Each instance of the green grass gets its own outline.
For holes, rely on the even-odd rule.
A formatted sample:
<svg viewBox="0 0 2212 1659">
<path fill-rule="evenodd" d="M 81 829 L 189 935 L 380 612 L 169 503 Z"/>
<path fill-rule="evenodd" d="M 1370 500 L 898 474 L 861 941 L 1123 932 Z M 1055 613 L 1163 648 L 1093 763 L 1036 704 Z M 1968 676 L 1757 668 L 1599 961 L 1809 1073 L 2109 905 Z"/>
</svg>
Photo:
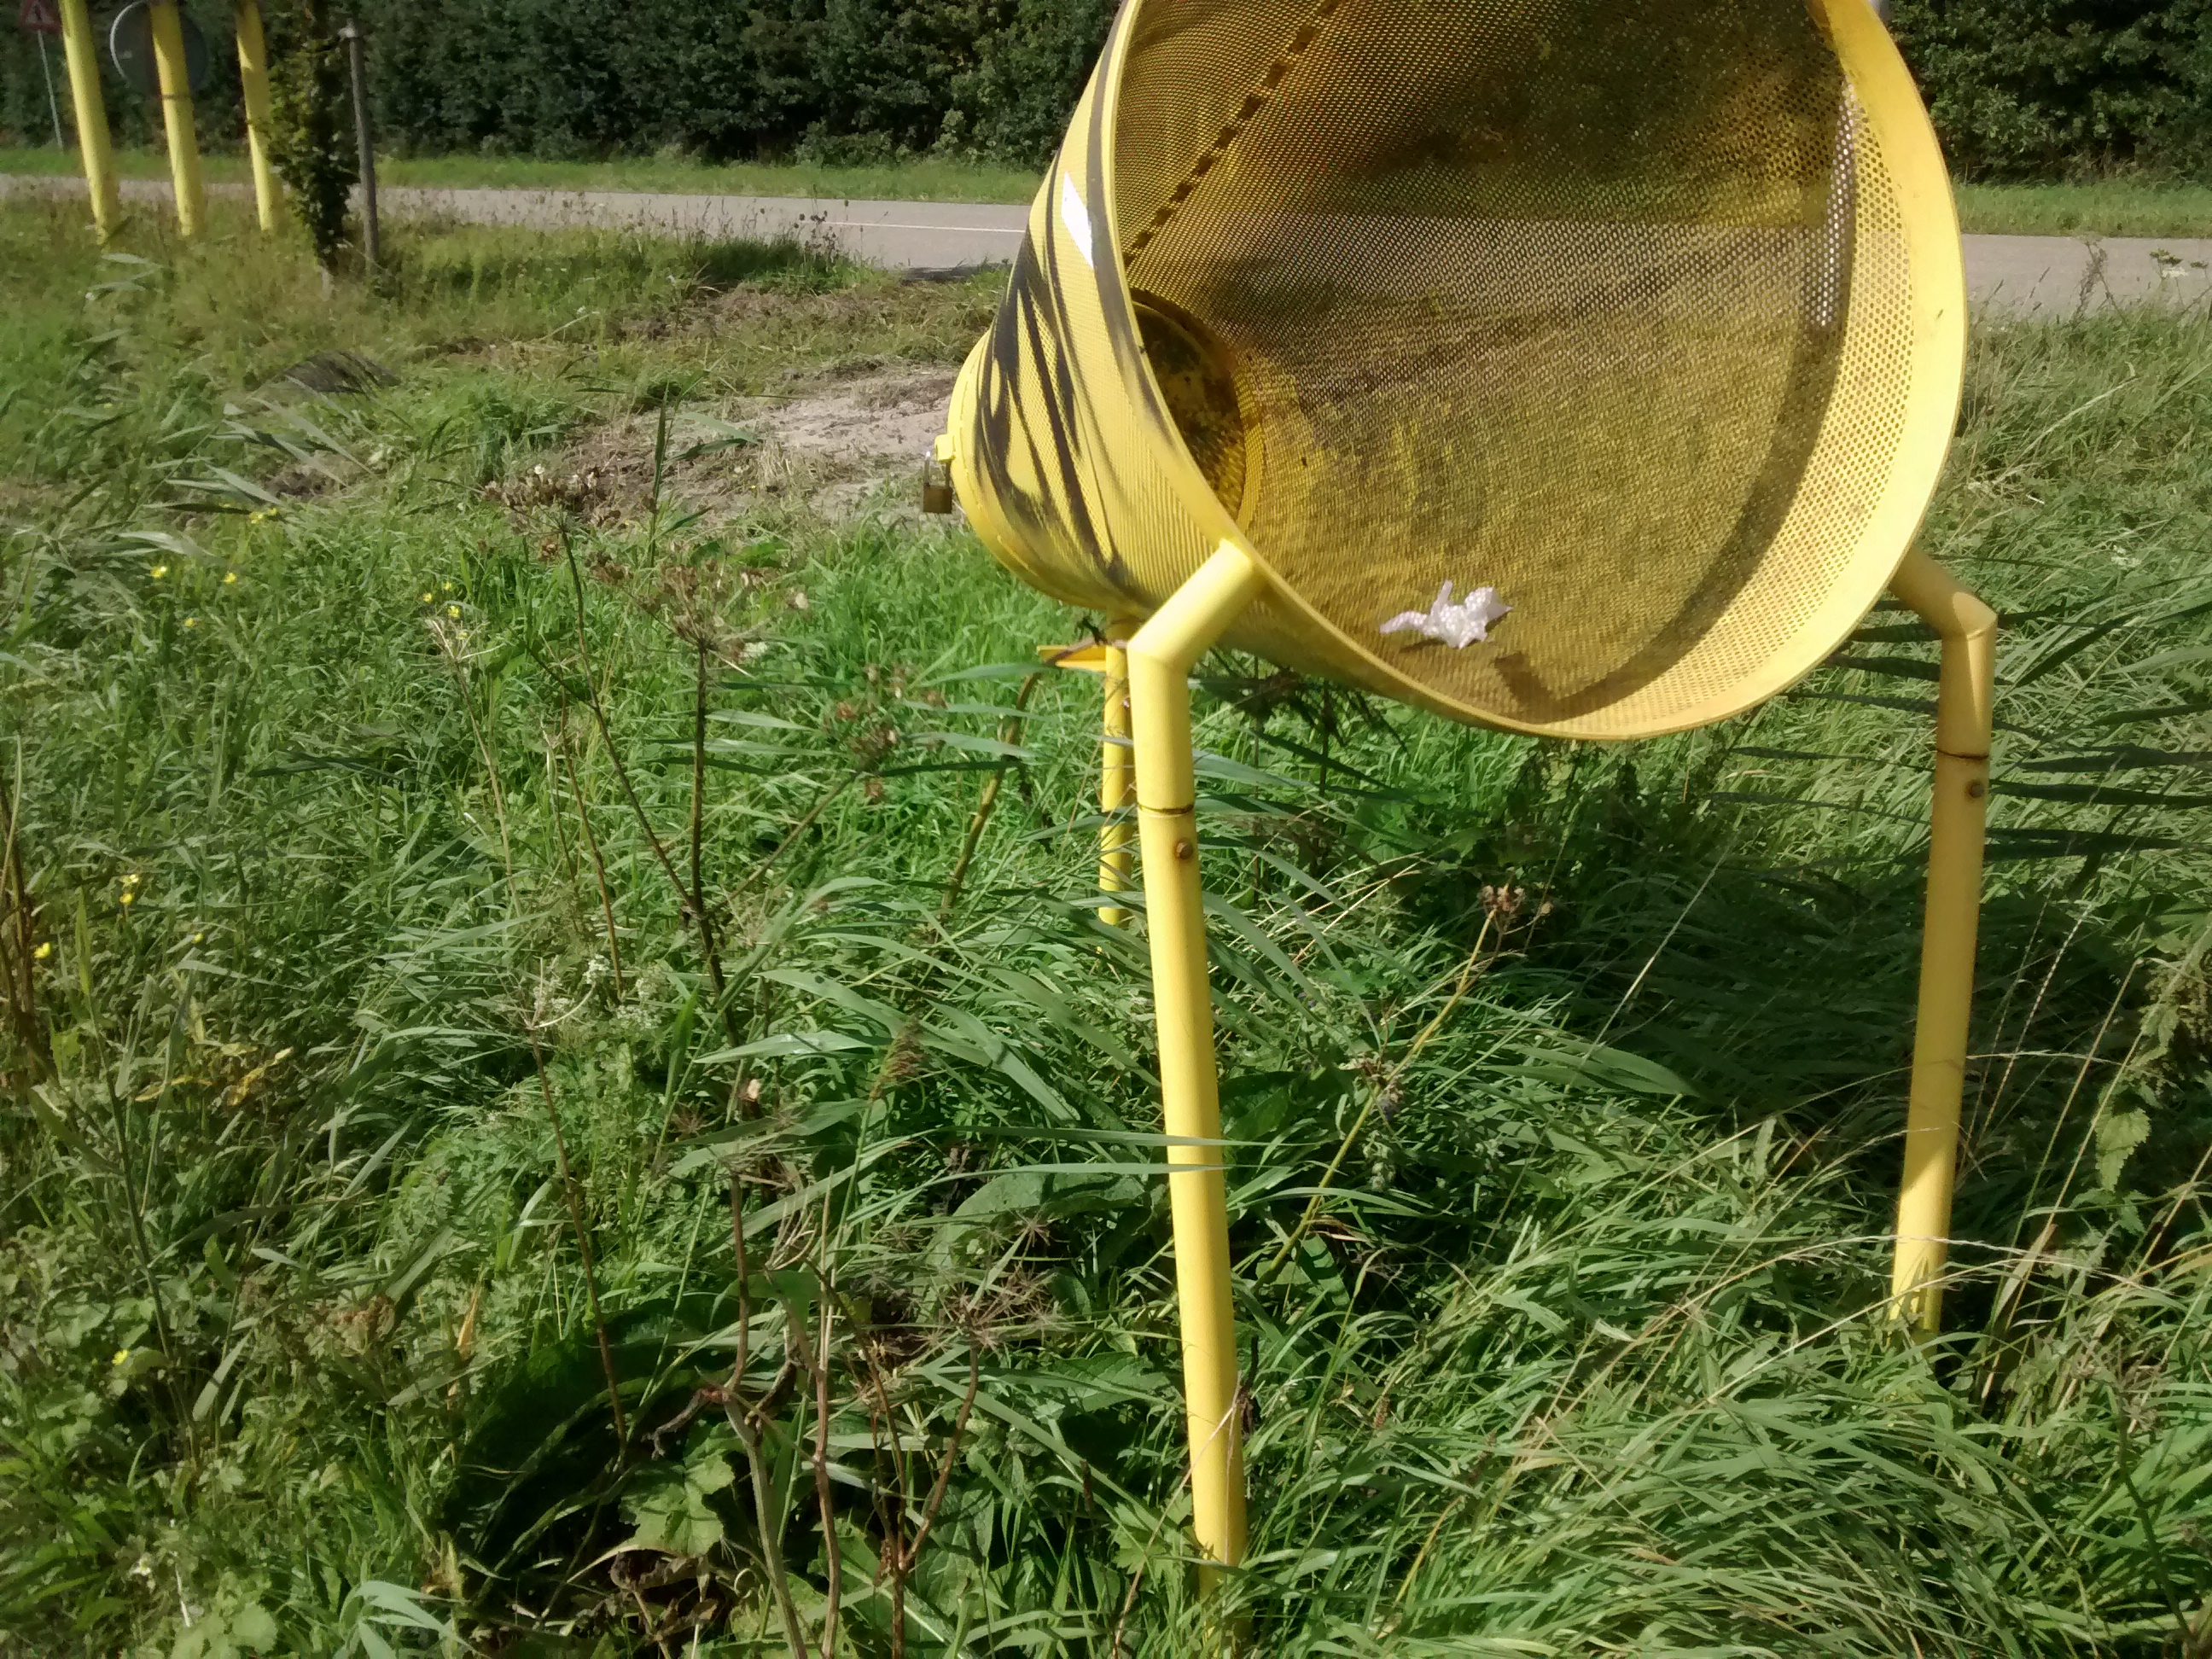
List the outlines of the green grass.
<svg viewBox="0 0 2212 1659">
<path fill-rule="evenodd" d="M 691 517 L 708 477 L 762 465 L 745 444 L 689 453 L 750 395 L 894 366 L 950 367 L 994 308 L 991 283 L 903 285 L 792 250 L 400 227 L 375 295 L 258 244 L 228 206 L 205 246 L 137 238 L 103 259 L 65 211 L 0 207 L 1 778 L 22 876 L 0 911 L 0 1654 L 785 1653 L 773 1583 L 812 1634 L 838 1547 L 841 1653 L 884 1655 L 901 1584 L 908 1653 L 1183 1656 L 1199 1647 L 1185 1553 L 1174 1314 L 1141 946 L 1094 920 L 1095 686 L 1034 659 L 1080 623 L 996 571 L 963 529 L 915 519 L 902 478 L 835 520 L 787 491 Z M 1237 1274 L 1252 1400 L 1253 1560 L 1230 1590 L 1266 1654 L 2151 1655 L 2203 1652 L 2212 1609 L 2207 940 L 2212 402 L 2203 320 L 2118 314 L 1978 335 L 1959 447 L 1926 541 L 2007 612 L 1992 860 L 1948 1339 L 1923 1352 L 1892 1341 L 1881 1320 L 1908 1036 L 1930 736 L 1924 632 L 1877 611 L 1844 662 L 1741 720 L 1632 750 L 1555 745 L 1461 729 L 1215 659 L 1199 699 Z M 609 499 L 567 477 L 618 418 L 669 406 L 671 438 Z M 309 398 L 274 378 L 310 353 L 370 354 L 392 383 Z M 946 1497 L 911 1572 L 885 1557 L 945 1468 Z"/>
<path fill-rule="evenodd" d="M 678 158 L 637 157 L 601 161 L 551 161 L 524 157 L 384 157 L 379 161 L 379 184 L 392 186 L 637 191 L 957 202 L 1027 203 L 1036 193 L 1038 176 L 1027 169 L 983 162 L 921 157 L 865 167 L 793 163 L 707 163 Z M 0 147 L 0 174 L 74 175 L 79 167 L 76 154 L 46 147 Z M 118 170 L 127 178 L 167 179 L 167 153 L 157 149 L 118 150 Z M 209 155 L 203 161 L 210 182 L 246 184 L 251 175 L 241 155 Z"/>
<path fill-rule="evenodd" d="M 2051 235 L 2212 238 L 2212 185 L 2117 179 L 2083 184 L 1960 185 L 1956 193 L 1962 228 L 1969 233 Z"/>
<path fill-rule="evenodd" d="M 629 158 L 607 161 L 547 161 L 520 157 L 390 157 L 380 163 L 380 180 L 392 185 L 653 191 L 1025 204 L 1036 194 L 1036 175 L 1025 169 L 988 163 L 919 159 L 872 167 L 832 167 L 793 164 L 711 164 L 671 158 Z M 2110 180 L 2081 185 L 1958 185 L 1956 192 L 1962 228 L 1969 233 L 2157 237 L 2212 237 L 2212 185 L 2141 180 Z M 75 173 L 76 157 L 47 147 L 0 148 L 0 173 L 48 176 Z M 127 177 L 167 179 L 167 157 L 157 150 L 118 151 L 118 167 Z M 204 162 L 210 180 L 244 184 L 249 174 L 239 156 L 210 155 Z"/>
</svg>

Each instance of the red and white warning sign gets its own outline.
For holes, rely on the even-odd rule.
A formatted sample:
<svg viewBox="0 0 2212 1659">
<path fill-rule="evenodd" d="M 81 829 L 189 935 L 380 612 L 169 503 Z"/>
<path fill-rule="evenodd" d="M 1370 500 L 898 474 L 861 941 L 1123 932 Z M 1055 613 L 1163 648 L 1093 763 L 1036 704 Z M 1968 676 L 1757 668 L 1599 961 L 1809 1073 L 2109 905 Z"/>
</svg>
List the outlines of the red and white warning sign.
<svg viewBox="0 0 2212 1659">
<path fill-rule="evenodd" d="M 63 32 L 57 0 L 21 0 L 17 18 L 19 28 L 27 32 L 58 36 Z"/>
</svg>

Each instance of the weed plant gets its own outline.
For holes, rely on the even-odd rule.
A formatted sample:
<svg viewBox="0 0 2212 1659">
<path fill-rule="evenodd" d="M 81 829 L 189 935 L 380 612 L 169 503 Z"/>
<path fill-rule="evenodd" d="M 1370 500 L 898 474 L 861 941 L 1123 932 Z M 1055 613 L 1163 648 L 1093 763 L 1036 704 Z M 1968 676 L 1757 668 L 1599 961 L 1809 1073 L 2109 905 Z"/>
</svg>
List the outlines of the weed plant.
<svg viewBox="0 0 2212 1659">
<path fill-rule="evenodd" d="M 102 255 L 59 209 L 0 208 L 0 514 L 5 514 L 0 871 L 0 1653 L 1188 1654 L 1204 1640 L 1189 1569 L 1172 1286 L 1141 938 L 1097 921 L 1095 684 L 1037 659 L 1084 626 L 992 568 L 965 530 L 917 519 L 898 480 L 835 520 L 794 496 L 702 517 L 664 482 L 730 399 L 892 362 L 951 366 L 994 308 L 992 283 L 902 285 L 793 250 L 412 228 L 375 293 L 340 287 L 227 221 L 203 249 L 141 238 Z M 1225 1593 L 1258 1653 L 2191 1656 L 2212 1650 L 2205 813 L 2212 726 L 2212 330 L 2201 317 L 2145 312 L 1981 334 L 1954 460 L 1925 542 L 2006 613 L 1990 874 L 1946 1337 L 1916 1348 L 1883 1319 L 1929 780 L 1931 643 L 1892 609 L 1796 691 L 1719 728 L 1631 748 L 1560 745 L 1468 730 L 1220 657 L 1198 699 L 1255 1544 Z M 627 507 L 574 462 L 582 434 L 641 409 L 657 424 L 649 494 Z"/>
</svg>

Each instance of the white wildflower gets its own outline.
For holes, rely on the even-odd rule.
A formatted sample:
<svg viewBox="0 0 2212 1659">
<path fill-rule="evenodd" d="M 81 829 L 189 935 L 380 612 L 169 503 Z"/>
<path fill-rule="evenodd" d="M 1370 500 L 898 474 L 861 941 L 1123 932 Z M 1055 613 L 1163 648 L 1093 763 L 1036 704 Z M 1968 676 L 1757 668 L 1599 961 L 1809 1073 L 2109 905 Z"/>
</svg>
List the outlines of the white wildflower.
<svg viewBox="0 0 2212 1659">
<path fill-rule="evenodd" d="M 1513 608 L 1501 602 L 1494 587 L 1488 586 L 1475 587 L 1461 601 L 1452 601 L 1453 584 L 1449 580 L 1443 584 L 1427 612 L 1408 610 L 1382 623 L 1379 631 L 1386 635 L 1411 629 L 1424 637 L 1462 649 L 1471 643 L 1487 641 L 1487 629 L 1507 615 Z"/>
</svg>

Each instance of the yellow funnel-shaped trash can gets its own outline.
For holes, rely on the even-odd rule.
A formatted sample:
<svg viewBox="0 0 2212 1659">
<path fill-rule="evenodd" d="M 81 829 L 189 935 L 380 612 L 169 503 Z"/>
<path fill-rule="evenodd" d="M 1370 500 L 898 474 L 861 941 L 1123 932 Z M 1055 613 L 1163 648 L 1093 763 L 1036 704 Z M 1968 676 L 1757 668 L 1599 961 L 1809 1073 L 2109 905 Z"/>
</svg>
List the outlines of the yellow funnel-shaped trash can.
<svg viewBox="0 0 2212 1659">
<path fill-rule="evenodd" d="M 1199 879 L 1187 677 L 1217 640 L 1463 721 L 1556 738 L 1620 739 L 1686 729 L 1746 710 L 1820 664 L 1890 584 L 1944 639 L 1936 822 L 1896 1282 L 1899 1312 L 1933 1326 L 1966 1050 L 1995 617 L 1910 547 L 1941 468 L 1959 402 L 1966 321 L 1960 242 L 1943 161 L 1904 64 L 1865 0 L 1684 0 L 1629 7 L 1576 0 L 1127 0 L 1038 197 L 1001 311 L 963 368 L 937 459 L 985 544 L 1026 581 L 1107 620 L 1109 671 L 1125 658 L 1174 1219 L 1196 1543 L 1211 1563 L 1237 1563 L 1246 1542 L 1228 1237 Z"/>
<path fill-rule="evenodd" d="M 1032 214 L 1005 306 L 963 376 L 951 432 L 956 491 L 993 552 L 1045 592 L 1111 616 L 1149 614 L 1224 540 L 1245 549 L 1269 576 L 1268 593 L 1231 630 L 1238 646 L 1468 721 L 1558 736 L 1619 738 L 1687 727 L 1741 711 L 1817 665 L 1871 605 L 1905 553 L 1939 470 L 1957 404 L 1966 320 L 1958 236 L 1942 157 L 1904 65 L 1863 0 L 1612 6 L 1133 0 L 1122 10 Z M 1431 608 L 1447 581 L 1455 604 L 1484 586 L 1510 610 L 1478 648 L 1457 648 L 1391 619 Z"/>
</svg>

